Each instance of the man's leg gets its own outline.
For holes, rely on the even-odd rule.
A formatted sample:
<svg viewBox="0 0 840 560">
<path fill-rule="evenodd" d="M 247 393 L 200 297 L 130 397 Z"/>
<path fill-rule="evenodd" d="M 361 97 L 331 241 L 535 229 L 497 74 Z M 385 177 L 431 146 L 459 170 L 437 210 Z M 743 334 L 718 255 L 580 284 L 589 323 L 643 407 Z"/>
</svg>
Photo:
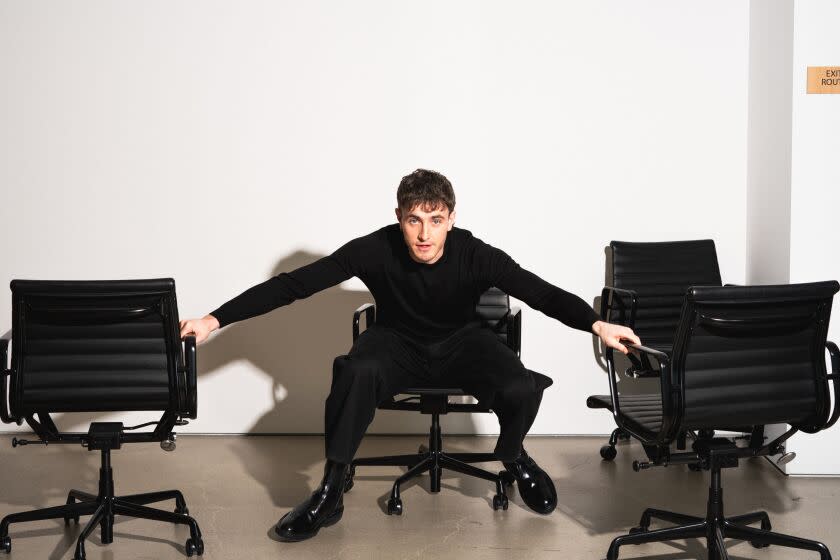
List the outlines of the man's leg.
<svg viewBox="0 0 840 560">
<path fill-rule="evenodd" d="M 544 389 L 551 384 L 551 379 L 526 369 L 516 354 L 489 329 L 469 327 L 460 331 L 435 349 L 440 352 L 440 367 L 432 371 L 448 383 L 455 384 L 493 409 L 499 420 L 500 432 L 495 451 L 496 455 L 517 479 L 520 494 L 529 507 L 540 513 L 550 513 L 556 506 L 556 491 L 550 478 L 523 450 L 522 443 L 537 414 Z"/>
<path fill-rule="evenodd" d="M 538 387 L 533 373 L 528 370 L 522 370 L 511 376 L 500 385 L 491 405 L 499 420 L 500 432 L 495 451 L 500 460 L 508 462 L 516 459 L 522 452 L 524 438 L 532 426 L 538 412 L 542 397 L 543 389 Z"/>
<path fill-rule="evenodd" d="M 348 355 L 339 356 L 334 360 L 332 386 L 325 406 L 326 462 L 323 480 L 311 497 L 286 514 L 275 527 L 275 531 L 283 541 L 298 541 L 312 538 L 321 528 L 338 522 L 343 514 L 343 490 L 347 470 L 379 403 L 424 377 L 422 361 L 408 345 L 389 329 L 374 326 L 362 333 L 355 342 Z"/>
<path fill-rule="evenodd" d="M 325 442 L 327 459 L 340 463 L 349 464 L 355 455 L 366 429 L 372 421 L 378 404 L 425 378 L 425 369 L 421 359 L 411 347 L 390 329 L 373 327 L 360 335 L 348 354 L 336 357 L 333 364 L 333 374 L 331 390 L 325 404 Z"/>
</svg>

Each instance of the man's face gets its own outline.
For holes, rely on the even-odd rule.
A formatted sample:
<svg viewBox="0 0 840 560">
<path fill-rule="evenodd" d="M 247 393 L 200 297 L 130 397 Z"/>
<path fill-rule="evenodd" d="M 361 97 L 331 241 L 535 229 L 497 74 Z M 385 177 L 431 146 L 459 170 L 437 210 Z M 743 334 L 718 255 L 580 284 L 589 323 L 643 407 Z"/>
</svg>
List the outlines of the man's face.
<svg viewBox="0 0 840 560">
<path fill-rule="evenodd" d="M 430 210 L 422 205 L 418 205 L 407 211 L 396 209 L 397 218 L 411 257 L 416 262 L 427 264 L 432 264 L 438 261 L 443 255 L 443 249 L 447 234 L 454 226 L 455 212 L 450 212 L 446 206 L 442 204 L 435 208 Z"/>
</svg>

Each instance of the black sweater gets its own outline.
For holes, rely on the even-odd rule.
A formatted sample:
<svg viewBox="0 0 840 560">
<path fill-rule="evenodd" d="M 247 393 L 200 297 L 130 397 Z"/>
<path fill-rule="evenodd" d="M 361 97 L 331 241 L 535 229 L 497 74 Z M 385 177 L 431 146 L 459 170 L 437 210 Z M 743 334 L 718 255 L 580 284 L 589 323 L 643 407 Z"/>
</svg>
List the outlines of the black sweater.
<svg viewBox="0 0 840 560">
<path fill-rule="evenodd" d="M 351 241 L 330 255 L 288 273 L 282 273 L 249 289 L 212 312 L 222 326 L 262 314 L 311 295 L 355 276 L 361 279 L 373 295 L 377 306 L 377 324 L 388 326 L 409 337 L 426 342 L 441 340 L 476 318 L 476 305 L 481 294 L 491 287 L 495 287 L 573 328 L 588 332 L 599 317 L 582 299 L 548 283 L 520 266 L 506 253 L 479 240 L 466 230 L 454 228 L 448 233 L 441 258 L 433 264 L 418 263 L 411 258 L 397 223 Z"/>
</svg>

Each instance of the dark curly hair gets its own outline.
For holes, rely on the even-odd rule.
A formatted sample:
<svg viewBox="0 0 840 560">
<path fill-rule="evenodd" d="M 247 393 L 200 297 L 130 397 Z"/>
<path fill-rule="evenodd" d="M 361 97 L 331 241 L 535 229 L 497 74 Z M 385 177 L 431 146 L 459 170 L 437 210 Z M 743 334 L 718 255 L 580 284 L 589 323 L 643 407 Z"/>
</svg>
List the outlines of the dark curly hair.
<svg viewBox="0 0 840 560">
<path fill-rule="evenodd" d="M 420 204 L 425 211 L 430 212 L 444 205 L 451 213 L 455 207 L 455 194 L 451 183 L 445 176 L 438 172 L 424 169 L 418 169 L 402 178 L 397 191 L 397 198 L 398 208 L 405 212 L 409 211 Z"/>
</svg>

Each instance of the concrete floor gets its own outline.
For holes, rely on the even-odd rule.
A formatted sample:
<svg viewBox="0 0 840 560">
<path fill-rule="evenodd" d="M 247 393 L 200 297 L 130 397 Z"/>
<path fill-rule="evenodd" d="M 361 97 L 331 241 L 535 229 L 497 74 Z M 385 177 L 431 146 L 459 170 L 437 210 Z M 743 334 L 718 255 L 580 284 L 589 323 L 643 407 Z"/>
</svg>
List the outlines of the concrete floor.
<svg viewBox="0 0 840 560">
<path fill-rule="evenodd" d="M 617 460 L 603 463 L 597 452 L 604 438 L 527 438 L 526 448 L 555 479 L 560 503 L 553 515 L 539 516 L 526 509 L 514 490 L 508 511 L 492 511 L 493 484 L 445 472 L 441 494 L 430 494 L 427 476 L 403 488 L 404 514 L 400 517 L 385 514 L 385 501 L 399 467 L 359 467 L 354 489 L 346 495 L 344 520 L 309 541 L 291 544 L 274 541 L 271 528 L 280 516 L 308 495 L 321 478 L 323 440 L 319 437 L 233 437 L 181 436 L 175 453 L 165 453 L 153 444 L 128 445 L 112 454 L 118 495 L 176 488 L 184 492 L 190 511 L 200 524 L 205 540 L 205 559 L 377 559 L 469 559 L 604 559 L 610 540 L 635 524 L 646 506 L 697 514 L 704 512 L 709 473 L 695 473 L 678 466 L 633 473 L 630 462 L 644 454 L 636 443 L 621 443 Z M 776 531 L 821 540 L 840 556 L 840 531 L 836 531 L 840 478 L 784 478 L 761 458 L 724 471 L 724 502 L 729 515 L 762 509 L 768 511 Z M 4 444 L 0 451 L 0 515 L 63 503 L 69 487 L 95 492 L 100 455 L 75 446 L 29 446 L 15 450 Z M 113 544 L 103 546 L 96 531 L 86 545 L 88 559 L 183 559 L 187 527 L 117 517 Z M 65 527 L 62 520 L 11 525 L 12 559 L 71 558 L 80 526 Z M 704 543 L 694 540 L 622 548 L 622 557 L 673 560 L 705 557 Z M 743 542 L 728 541 L 730 559 L 819 558 L 816 553 L 772 547 L 758 550 Z M 409 452 L 424 441 L 421 437 L 367 437 L 358 456 Z M 486 437 L 446 437 L 444 447 L 452 451 L 490 451 L 495 439 Z M 160 504 L 169 510 L 173 503 Z"/>
</svg>

